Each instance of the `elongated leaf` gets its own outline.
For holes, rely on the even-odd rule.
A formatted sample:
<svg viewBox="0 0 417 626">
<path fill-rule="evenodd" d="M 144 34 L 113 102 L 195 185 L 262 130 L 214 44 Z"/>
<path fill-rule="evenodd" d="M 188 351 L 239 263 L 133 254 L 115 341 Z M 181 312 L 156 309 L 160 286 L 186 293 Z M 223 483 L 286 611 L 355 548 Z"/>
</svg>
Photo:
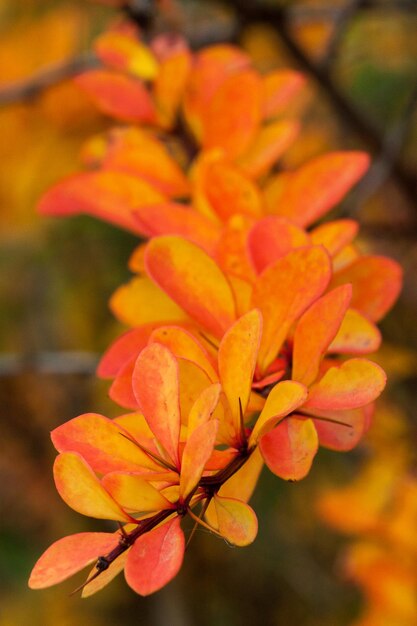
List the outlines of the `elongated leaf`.
<svg viewBox="0 0 417 626">
<path fill-rule="evenodd" d="M 262 318 L 259 311 L 255 309 L 242 316 L 225 334 L 219 347 L 218 358 L 220 380 L 230 406 L 233 415 L 235 427 L 235 432 L 238 436 L 240 432 L 240 414 L 242 410 L 242 418 L 246 411 L 250 395 L 252 382 L 256 364 L 262 330 Z"/>
<path fill-rule="evenodd" d="M 142 82 L 135 78 L 106 70 L 99 69 L 85 72 L 74 79 L 75 83 L 89 96 L 101 112 L 127 122 L 135 122 L 152 124 L 155 120 L 155 109 L 149 94 Z"/>
<path fill-rule="evenodd" d="M 310 239 L 307 233 L 302 229 L 296 226 L 286 219 L 276 216 L 266 216 L 255 223 L 249 233 L 247 243 L 249 254 L 255 270 L 259 273 L 272 264 L 296 248 L 310 245 Z"/>
<path fill-rule="evenodd" d="M 144 80 L 149 80 L 154 79 L 158 71 L 158 64 L 153 54 L 150 49 L 137 39 L 124 33 L 113 31 L 109 31 L 100 35 L 94 42 L 94 49 L 100 60 L 111 68 L 129 73 L 138 77 Z"/>
<path fill-rule="evenodd" d="M 352 242 L 356 235 L 359 227 L 358 223 L 353 220 L 343 219 L 323 223 L 310 232 L 311 242 L 315 245 L 323 245 L 327 250 L 331 256 L 333 256 L 340 252 L 343 248 Z"/>
<path fill-rule="evenodd" d="M 171 503 L 154 487 L 141 476 L 132 473 L 112 472 L 105 475 L 102 480 L 102 485 L 122 507 L 132 511 L 144 513 L 162 510 L 171 508 Z"/>
<path fill-rule="evenodd" d="M 76 174 L 65 179 L 50 188 L 42 198 L 38 207 L 40 212 L 49 215 L 64 216 L 85 213 L 116 225 L 120 227 L 138 234 L 143 234 L 139 224 L 133 215 L 132 211 L 142 204 L 159 203 L 164 201 L 164 196 L 147 182 L 131 175 L 117 171 L 106 170 Z"/>
<path fill-rule="evenodd" d="M 242 170 L 249 176 L 256 179 L 267 174 L 272 167 L 285 152 L 294 142 L 299 132 L 299 123 L 294 120 L 280 120 L 266 125 L 261 128 L 249 148 L 239 160 L 238 163 Z"/>
<path fill-rule="evenodd" d="M 263 317 L 263 333 L 258 362 L 263 373 L 268 366 L 277 356 L 292 325 L 316 299 L 320 297 L 327 287 L 331 275 L 330 260 L 324 248 L 312 246 L 294 250 L 263 271 L 255 284 L 252 299 L 252 306 L 260 309 Z"/>
<path fill-rule="evenodd" d="M 187 429 L 189 438 L 193 431 L 203 424 L 209 421 L 218 403 L 221 389 L 220 383 L 216 383 L 203 390 L 196 400 L 191 409 L 188 418 Z"/>
<path fill-rule="evenodd" d="M 339 202 L 356 182 L 363 176 L 369 165 L 369 158 L 365 152 L 332 152 L 316 158 L 307 163 L 294 172 L 290 173 L 283 181 L 283 186 L 279 183 L 276 190 L 274 180 L 270 181 L 266 191 L 266 196 L 269 212 L 287 217 L 300 226 L 307 226 L 317 220 Z"/>
<path fill-rule="evenodd" d="M 291 413 L 303 404 L 307 397 L 307 388 L 302 384 L 295 381 L 289 380 L 277 383 L 268 395 L 266 402 L 254 427 L 249 442 L 250 445 L 254 445 L 262 435 L 274 428 L 278 421 L 283 417 Z"/>
<path fill-rule="evenodd" d="M 59 583 L 81 570 L 94 561 L 101 555 L 105 555 L 117 545 L 117 538 L 114 533 L 96 533 L 84 532 L 65 537 L 53 543 L 40 557 L 32 570 L 29 581 L 29 587 L 33 589 L 42 589 Z"/>
<path fill-rule="evenodd" d="M 178 235 L 198 245 L 211 255 L 214 251 L 217 240 L 220 234 L 220 228 L 211 220 L 205 216 L 192 210 L 191 208 L 180 204 L 170 203 L 165 203 L 139 207 L 134 213 L 139 228 L 150 236 L 169 235 Z"/>
<path fill-rule="evenodd" d="M 192 65 L 192 58 L 189 50 L 185 48 L 161 60 L 159 70 L 153 85 L 153 90 L 159 123 L 166 128 L 171 128 L 175 122 L 175 119 L 185 91 Z"/>
<path fill-rule="evenodd" d="M 180 306 L 197 322 L 217 337 L 221 337 L 235 319 L 235 303 L 230 285 L 218 266 L 201 248 L 185 240 L 172 236 L 154 238 L 148 245 L 145 257 L 147 271 L 155 282 Z"/>
<path fill-rule="evenodd" d="M 263 116 L 267 119 L 272 118 L 283 111 L 289 103 L 305 84 L 305 80 L 302 74 L 291 70 L 275 70 L 262 77 L 263 91 Z"/>
<path fill-rule="evenodd" d="M 386 376 L 381 367 L 374 363 L 365 359 L 355 358 L 342 363 L 339 367 L 331 367 L 316 384 L 311 387 L 308 398 L 305 404 L 306 408 L 325 410 L 343 410 L 359 408 L 372 402 L 379 396 L 385 386 Z"/>
<path fill-rule="evenodd" d="M 91 468 L 78 453 L 70 452 L 64 452 L 57 457 L 54 464 L 54 477 L 57 490 L 64 501 L 72 508 L 81 514 L 100 519 L 108 519 L 120 521 L 131 521 L 131 519 L 105 490 Z"/>
<path fill-rule="evenodd" d="M 204 347 L 196 339 L 189 331 L 177 326 L 161 326 L 153 332 L 148 343 L 159 343 L 164 345 L 169 348 L 174 355 L 178 358 L 186 359 L 195 363 L 203 369 L 212 381 L 217 380 L 217 374 L 214 368 L 213 361 Z"/>
<path fill-rule="evenodd" d="M 234 214 L 242 214 L 259 218 L 262 214 L 262 205 L 260 193 L 255 184 L 241 172 L 241 170 L 231 164 L 225 159 L 220 158 L 212 162 L 206 163 L 202 162 L 198 180 L 200 187 L 200 192 L 204 194 L 213 211 L 224 222 Z"/>
<path fill-rule="evenodd" d="M 337 334 L 327 350 L 331 353 L 336 353 L 365 354 L 377 351 L 381 343 L 381 334 L 378 328 L 362 314 L 353 309 L 348 309 Z"/>
<path fill-rule="evenodd" d="M 132 379 L 133 390 L 147 422 L 154 435 L 168 453 L 175 466 L 179 468 L 179 453 L 178 449 L 181 423 L 179 400 L 179 377 L 177 361 L 169 349 L 155 342 L 143 350 L 137 359 Z"/>
<path fill-rule="evenodd" d="M 176 323 L 185 321 L 187 317 L 183 310 L 161 289 L 146 276 L 138 276 L 116 290 L 112 296 L 110 302 L 110 307 L 113 313 L 119 320 L 128 325 L 135 326 L 148 325 L 154 323 Z"/>
<path fill-rule="evenodd" d="M 398 263 L 391 259 L 380 256 L 362 256 L 333 275 L 331 286 L 336 286 L 348 282 L 352 283 L 353 291 L 351 306 L 367 316 L 372 321 L 379 321 L 390 310 L 397 298 L 401 289 L 402 281 L 402 270 Z"/>
<path fill-rule="evenodd" d="M 314 457 L 317 453 L 319 441 L 315 427 L 311 419 L 306 419 L 295 415 L 282 421 L 272 430 L 260 438 L 260 450 L 266 464 L 273 473 L 286 480 L 300 480 L 306 476 L 310 470 Z"/>
<path fill-rule="evenodd" d="M 96 414 L 84 414 L 65 423 L 52 431 L 51 436 L 54 445 L 59 452 L 76 452 L 81 455 L 94 471 L 101 473 L 116 471 L 138 471 L 144 468 L 155 471 L 159 467 L 147 457 L 133 442 L 128 440 L 130 433 L 119 424 L 103 416 Z"/>
<path fill-rule="evenodd" d="M 102 378 L 113 378 L 129 360 L 137 356 L 142 349 L 147 345 L 149 337 L 155 328 L 159 326 L 158 322 L 154 324 L 151 323 L 137 328 L 132 329 L 124 333 L 115 340 L 106 351 L 100 361 L 97 371 L 97 375 Z"/>
<path fill-rule="evenodd" d="M 214 448 L 218 426 L 217 420 L 211 420 L 203 423 L 193 430 L 186 442 L 183 452 L 181 462 L 180 489 L 180 497 L 184 500 L 192 491 L 197 485 L 204 471 L 207 462 L 211 456 Z"/>
<path fill-rule="evenodd" d="M 235 159 L 241 156 L 249 147 L 259 128 L 261 117 L 261 94 L 260 90 L 261 84 L 259 76 L 253 71 L 247 70 L 231 76 L 225 80 L 215 93 L 206 110 L 203 117 L 203 145 L 205 149 L 221 148 L 229 159 Z"/>
<path fill-rule="evenodd" d="M 292 378 L 309 386 L 317 377 L 321 360 L 329 345 L 336 335 L 344 317 L 351 298 L 352 290 L 351 285 L 344 285 L 330 292 L 315 302 L 304 314 L 299 320 L 294 334 Z"/>
<path fill-rule="evenodd" d="M 186 197 L 189 193 L 189 184 L 185 175 L 162 142 L 149 132 L 138 127 L 114 128 L 109 135 L 104 155 L 101 161 L 102 167 L 115 171 L 126 172 L 147 182 L 163 194 L 169 197 Z"/>
<path fill-rule="evenodd" d="M 130 550 L 126 561 L 125 572 L 125 577 L 128 584 L 133 590 L 143 596 L 147 596 L 162 588 L 175 577 L 182 565 L 185 547 L 184 535 L 180 527 L 180 519 L 176 517 L 157 528 L 139 537 Z"/>
</svg>

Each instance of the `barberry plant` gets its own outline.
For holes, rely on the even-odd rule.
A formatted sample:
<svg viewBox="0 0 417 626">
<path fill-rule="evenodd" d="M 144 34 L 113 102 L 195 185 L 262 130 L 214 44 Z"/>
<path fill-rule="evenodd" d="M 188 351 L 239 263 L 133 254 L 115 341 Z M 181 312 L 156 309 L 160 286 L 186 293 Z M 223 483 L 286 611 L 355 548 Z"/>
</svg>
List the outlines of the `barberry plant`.
<svg viewBox="0 0 417 626">
<path fill-rule="evenodd" d="M 356 445 L 369 427 L 375 401 L 387 382 L 382 368 L 364 356 L 377 350 L 382 339 L 376 324 L 392 306 L 401 288 L 401 271 L 396 262 L 384 257 L 361 253 L 354 241 L 359 225 L 351 219 L 322 220 L 366 171 L 369 157 L 361 152 L 336 152 L 317 157 L 294 171 L 275 170 L 277 161 L 296 139 L 300 124 L 290 113 L 290 105 L 305 83 L 299 72 L 279 70 L 261 76 L 245 53 L 232 45 L 213 46 L 192 54 L 183 40 L 162 35 L 146 46 L 132 26 L 123 26 L 100 36 L 94 48 L 104 67 L 81 75 L 75 80 L 103 112 L 122 124 L 88 141 L 82 152 L 86 170 L 54 185 L 40 201 L 40 211 L 51 215 L 90 214 L 150 239 L 136 248 L 129 264 L 136 276 L 113 295 L 110 308 L 122 322 L 132 327 L 106 351 L 97 374 L 112 379 L 110 398 L 129 411 L 114 419 L 96 414 L 80 415 L 52 431 L 52 440 L 59 454 L 54 465 L 55 486 L 65 502 L 81 514 L 118 523 L 116 532 L 79 533 L 56 541 L 38 560 L 28 582 L 33 589 L 56 584 L 92 563 L 93 568 L 81 590 L 84 597 L 98 591 L 124 568 L 127 583 L 142 596 L 155 592 L 169 582 L 181 568 L 186 543 L 181 525 L 185 517 L 236 546 L 248 546 L 257 535 L 257 516 L 248 503 L 264 464 L 282 480 L 300 480 L 308 474 L 319 446 L 346 452 Z"/>
</svg>

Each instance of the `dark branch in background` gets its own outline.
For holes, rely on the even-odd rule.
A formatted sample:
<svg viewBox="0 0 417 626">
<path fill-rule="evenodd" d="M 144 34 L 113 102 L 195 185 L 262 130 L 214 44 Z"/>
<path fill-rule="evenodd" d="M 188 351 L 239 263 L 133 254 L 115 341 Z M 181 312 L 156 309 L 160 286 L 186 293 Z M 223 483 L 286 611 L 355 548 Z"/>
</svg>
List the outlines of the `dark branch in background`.
<svg viewBox="0 0 417 626">
<path fill-rule="evenodd" d="M 41 375 L 61 375 L 65 376 L 75 374 L 90 376 L 94 375 L 99 360 L 99 356 L 93 353 L 81 351 L 44 351 L 42 352 L 26 354 L 4 353 L 0 354 L 0 378 L 20 375 L 30 373 L 35 373 Z"/>
<path fill-rule="evenodd" d="M 40 95 L 46 90 L 66 80 L 71 78 L 84 71 L 98 66 L 99 62 L 93 54 L 89 54 L 73 58 L 66 62 L 51 65 L 41 71 L 28 79 L 9 84 L 0 89 L 0 105 L 8 105 L 16 103 L 29 101 Z"/>
<path fill-rule="evenodd" d="M 334 16 L 332 28 L 333 30 L 327 45 L 325 53 L 320 60 L 319 64 L 321 68 L 329 70 L 333 62 L 337 56 L 346 31 L 351 21 L 364 3 L 364 0 L 349 0 L 344 6 L 340 8 L 338 13 Z"/>
<path fill-rule="evenodd" d="M 270 27 L 274 28 L 289 52 L 303 71 L 316 81 L 330 101 L 343 122 L 356 132 L 372 151 L 376 154 L 383 153 L 385 146 L 385 140 L 371 120 L 367 118 L 338 86 L 326 69 L 311 60 L 294 37 L 291 31 L 291 23 L 286 9 L 276 5 L 267 5 L 261 4 L 255 0 L 248 2 L 244 0 L 229 0 L 229 4 L 235 8 L 242 28 L 255 22 L 265 23 Z M 404 167 L 396 154 L 391 165 L 391 171 L 393 177 L 411 205 L 417 210 L 417 187 L 415 179 Z M 376 6 L 368 0 L 361 3 L 361 7 Z M 407 7 L 412 6 L 407 3 Z"/>
</svg>

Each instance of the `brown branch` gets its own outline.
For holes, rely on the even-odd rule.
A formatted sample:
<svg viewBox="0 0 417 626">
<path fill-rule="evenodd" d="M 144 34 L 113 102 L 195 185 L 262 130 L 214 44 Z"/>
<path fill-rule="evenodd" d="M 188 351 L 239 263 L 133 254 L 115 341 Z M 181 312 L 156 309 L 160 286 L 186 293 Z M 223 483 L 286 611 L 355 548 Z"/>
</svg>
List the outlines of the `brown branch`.
<svg viewBox="0 0 417 626">
<path fill-rule="evenodd" d="M 33 76 L 28 79 L 7 84 L 3 84 L 0 90 L 0 106 L 4 106 L 16 103 L 29 101 L 40 95 L 46 90 L 89 69 L 99 66 L 99 60 L 92 54 L 72 58 L 68 61 L 51 65 L 43 69 Z"/>
<path fill-rule="evenodd" d="M 358 11 L 364 3 L 364 0 L 349 0 L 340 10 L 333 20 L 332 33 L 327 43 L 326 50 L 319 63 L 320 67 L 324 69 L 329 68 L 333 63 L 338 54 L 340 46 L 345 34 L 346 30 Z"/>
</svg>

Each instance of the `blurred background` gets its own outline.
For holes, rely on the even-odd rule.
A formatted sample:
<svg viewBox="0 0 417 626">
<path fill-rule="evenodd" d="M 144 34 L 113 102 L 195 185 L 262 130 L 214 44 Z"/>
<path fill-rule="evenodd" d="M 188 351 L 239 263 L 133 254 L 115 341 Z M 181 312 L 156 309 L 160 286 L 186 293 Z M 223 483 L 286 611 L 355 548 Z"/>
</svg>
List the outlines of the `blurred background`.
<svg viewBox="0 0 417 626">
<path fill-rule="evenodd" d="M 193 1 L 152 1 L 2 0 L 0 7 L 0 264 L 0 429 L 0 626 L 144 625 L 155 626 L 284 626 L 416 626 L 417 617 L 417 489 L 416 485 L 417 269 L 417 5 L 415 0 Z M 70 533 L 100 529 L 100 523 L 72 513 L 55 492 L 51 469 L 55 455 L 48 431 L 79 413 L 93 411 L 115 416 L 120 410 L 107 399 L 107 385 L 93 376 L 98 357 L 121 329 L 109 313 L 106 302 L 115 288 L 128 277 L 127 260 L 137 241 L 133 236 L 84 215 L 64 220 L 40 218 L 35 209 L 39 197 L 53 182 L 79 168 L 78 153 L 85 138 L 112 125 L 72 86 L 70 78 L 91 62 L 90 45 L 95 36 L 120 17 L 121 11 L 139 19 L 149 32 L 183 32 L 194 48 L 221 41 L 236 41 L 249 52 L 260 70 L 289 66 L 305 72 L 310 84 L 295 116 L 302 111 L 303 133 L 281 161 L 285 167 L 295 167 L 314 155 L 336 149 L 365 149 L 374 157 L 370 172 L 338 209 L 337 216 L 349 216 L 361 222 L 361 249 L 392 256 L 405 266 L 405 285 L 400 301 L 383 323 L 386 346 L 376 358 L 387 369 L 391 382 L 370 434 L 358 450 L 345 455 L 320 450 L 310 475 L 299 484 L 288 484 L 264 472 L 252 503 L 259 516 L 260 532 L 254 545 L 241 550 L 233 549 L 204 531 L 198 531 L 179 577 L 165 589 L 148 599 L 138 598 L 121 579 L 90 600 L 69 596 L 79 579 L 39 593 L 27 589 L 27 577 L 37 557 L 53 540 Z"/>
</svg>

